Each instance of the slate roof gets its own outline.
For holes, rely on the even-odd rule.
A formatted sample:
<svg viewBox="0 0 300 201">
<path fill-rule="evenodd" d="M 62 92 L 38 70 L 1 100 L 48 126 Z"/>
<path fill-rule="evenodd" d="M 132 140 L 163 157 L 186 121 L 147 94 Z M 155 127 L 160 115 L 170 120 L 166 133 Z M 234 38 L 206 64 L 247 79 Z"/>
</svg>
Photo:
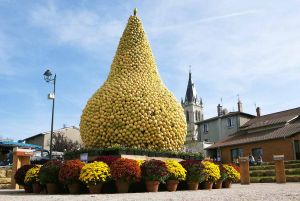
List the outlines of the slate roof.
<svg viewBox="0 0 300 201">
<path fill-rule="evenodd" d="M 241 115 L 249 117 L 255 117 L 254 115 L 242 112 L 237 111 L 235 112 L 230 112 L 224 115 L 212 117 L 213 118 L 209 118 L 196 123 L 196 124 L 200 124 L 206 122 L 207 122 L 220 118 L 224 118 L 240 114 Z"/>
<path fill-rule="evenodd" d="M 290 120 L 291 120 L 299 116 L 300 114 L 300 107 L 299 107 L 297 108 L 296 108 L 284 111 L 274 113 L 255 118 L 250 120 L 244 124 L 241 128 L 248 129 L 256 128 L 260 127 L 273 125 L 277 124 L 286 123 Z"/>
<path fill-rule="evenodd" d="M 187 103 L 193 103 L 197 101 L 197 96 L 196 89 L 195 89 L 193 81 L 192 82 L 191 72 L 189 72 L 189 78 L 186 92 L 185 101 Z"/>
<path fill-rule="evenodd" d="M 216 143 L 206 149 L 214 149 L 214 148 L 230 146 L 242 144 L 252 143 L 261 141 L 277 139 L 282 138 L 289 137 L 295 134 L 300 133 L 300 123 L 288 123 L 300 116 L 300 108 L 296 108 L 284 111 L 270 114 L 255 118 L 250 120 L 243 126 L 243 130 L 241 130 L 229 137 Z M 283 125 L 277 129 L 267 130 L 263 130 L 255 132 L 250 132 L 248 131 L 254 128 L 264 128 L 273 125 Z"/>
</svg>

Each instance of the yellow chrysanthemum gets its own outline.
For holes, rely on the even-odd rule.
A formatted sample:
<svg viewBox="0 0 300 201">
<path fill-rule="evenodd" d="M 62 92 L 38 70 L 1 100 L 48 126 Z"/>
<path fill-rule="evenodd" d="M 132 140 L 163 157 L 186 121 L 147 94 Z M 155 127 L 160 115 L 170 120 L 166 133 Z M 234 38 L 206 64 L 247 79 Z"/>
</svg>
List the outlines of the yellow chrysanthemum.
<svg viewBox="0 0 300 201">
<path fill-rule="evenodd" d="M 25 176 L 24 183 L 26 184 L 30 184 L 39 182 L 39 173 L 41 166 L 42 165 L 38 165 L 34 167 L 33 167 L 27 171 Z"/>
<path fill-rule="evenodd" d="M 236 181 L 240 179 L 240 173 L 234 169 L 231 165 L 225 165 L 223 166 L 226 171 L 227 176 L 228 175 L 227 179 L 232 181 Z"/>
<path fill-rule="evenodd" d="M 80 176 L 79 179 L 83 182 L 87 184 L 87 185 L 100 183 L 102 182 L 106 182 L 111 176 L 110 170 L 109 166 L 105 163 L 104 162 L 100 162 L 94 161 L 96 162 L 86 164 L 81 170 Z"/>
<path fill-rule="evenodd" d="M 167 160 L 165 161 L 169 174 L 169 179 L 181 180 L 185 180 L 186 176 L 186 171 L 179 162 L 178 162 L 174 160 Z"/>
<path fill-rule="evenodd" d="M 205 178 L 205 181 L 209 181 L 214 182 L 220 179 L 221 175 L 220 174 L 220 170 L 219 166 L 211 162 L 207 161 L 203 161 L 202 163 L 204 167 L 203 170 L 203 174 Z"/>
</svg>

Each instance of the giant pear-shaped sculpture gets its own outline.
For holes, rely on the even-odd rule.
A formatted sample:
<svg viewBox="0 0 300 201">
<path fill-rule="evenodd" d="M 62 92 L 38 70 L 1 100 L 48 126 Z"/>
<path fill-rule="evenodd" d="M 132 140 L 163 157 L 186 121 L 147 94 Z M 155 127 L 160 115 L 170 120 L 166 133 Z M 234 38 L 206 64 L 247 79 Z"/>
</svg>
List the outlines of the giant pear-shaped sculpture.
<svg viewBox="0 0 300 201">
<path fill-rule="evenodd" d="M 86 148 L 95 148 L 116 146 L 135 147 L 145 148 L 159 150 L 170 150 L 177 151 L 182 149 L 186 133 L 186 123 L 184 113 L 180 104 L 172 94 L 161 81 L 149 43 L 140 20 L 135 14 L 129 18 L 128 23 L 123 33 L 107 79 L 103 85 L 94 94 L 89 100 L 81 115 L 80 130 L 82 139 Z"/>
</svg>

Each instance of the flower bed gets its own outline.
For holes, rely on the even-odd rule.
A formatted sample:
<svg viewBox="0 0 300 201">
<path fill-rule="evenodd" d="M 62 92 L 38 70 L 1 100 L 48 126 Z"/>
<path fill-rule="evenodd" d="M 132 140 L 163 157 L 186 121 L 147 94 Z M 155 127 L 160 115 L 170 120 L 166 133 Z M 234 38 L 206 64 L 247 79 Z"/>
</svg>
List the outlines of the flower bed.
<svg viewBox="0 0 300 201">
<path fill-rule="evenodd" d="M 90 193 L 95 193 L 108 192 L 113 193 L 117 192 L 121 193 L 132 192 L 156 192 L 160 189 L 164 189 L 169 191 L 184 190 L 198 190 L 198 184 L 208 187 L 221 181 L 227 184 L 239 180 L 240 174 L 235 167 L 229 164 L 216 164 L 210 161 L 188 160 L 179 162 L 171 159 L 164 161 L 152 159 L 150 160 L 137 160 L 107 156 L 101 156 L 96 161 L 86 164 L 78 160 L 67 160 L 63 162 L 57 161 L 50 161 L 42 166 L 23 166 L 18 172 L 17 179 L 21 178 L 21 173 L 26 172 L 23 181 L 18 181 L 24 185 L 34 187 L 35 193 L 39 193 L 43 187 L 50 194 L 60 193 L 62 189 L 68 189 L 68 193 L 84 193 L 88 187 Z"/>
</svg>

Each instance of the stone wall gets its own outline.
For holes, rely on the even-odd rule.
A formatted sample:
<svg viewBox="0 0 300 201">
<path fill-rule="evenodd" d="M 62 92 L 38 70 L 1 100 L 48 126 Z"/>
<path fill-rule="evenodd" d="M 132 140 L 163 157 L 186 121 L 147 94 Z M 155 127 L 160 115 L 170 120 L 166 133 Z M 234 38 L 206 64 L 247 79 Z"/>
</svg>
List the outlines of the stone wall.
<svg viewBox="0 0 300 201">
<path fill-rule="evenodd" d="M 0 189 L 7 189 L 11 188 L 11 179 L 12 171 L 12 167 L 0 167 Z"/>
</svg>

